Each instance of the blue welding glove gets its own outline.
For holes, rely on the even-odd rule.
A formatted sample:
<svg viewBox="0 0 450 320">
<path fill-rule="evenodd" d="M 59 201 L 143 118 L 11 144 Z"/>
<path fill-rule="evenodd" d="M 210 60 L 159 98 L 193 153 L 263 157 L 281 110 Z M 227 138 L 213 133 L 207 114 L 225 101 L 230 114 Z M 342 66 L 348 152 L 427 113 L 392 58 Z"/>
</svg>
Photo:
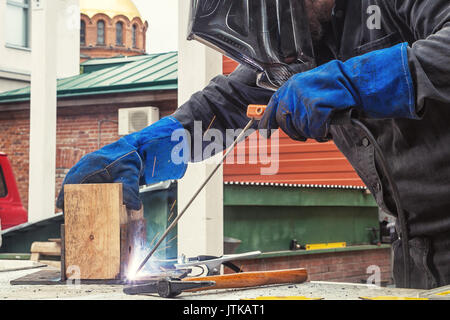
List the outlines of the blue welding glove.
<svg viewBox="0 0 450 320">
<path fill-rule="evenodd" d="M 332 61 L 312 70 L 295 75 L 282 86 L 272 97 L 265 114 L 259 125 L 259 129 L 275 129 L 280 128 L 293 139 L 303 141 L 310 138 L 320 141 L 330 140 L 329 128 L 334 117 L 341 117 L 355 111 L 361 117 L 378 119 L 389 118 L 403 118 L 418 119 L 415 108 L 415 93 L 413 83 L 408 64 L 407 44 L 403 43 L 390 48 L 374 51 L 364 55 L 353 58 L 345 62 L 337 61 Z"/>
<path fill-rule="evenodd" d="M 174 117 L 166 117 L 139 132 L 128 135 L 113 143 L 85 156 L 70 170 L 65 179 L 56 204 L 62 210 L 64 206 L 64 185 L 69 184 L 123 183 L 123 200 L 128 209 L 137 210 L 141 209 L 141 202 L 139 198 L 139 185 L 155 183 L 166 180 L 179 179 L 185 175 L 189 155 L 182 153 L 189 149 L 187 137 L 184 128 Z M 175 136 L 179 138 L 172 142 L 172 134 L 177 131 Z M 176 155 L 176 161 L 172 161 L 172 155 Z"/>
</svg>

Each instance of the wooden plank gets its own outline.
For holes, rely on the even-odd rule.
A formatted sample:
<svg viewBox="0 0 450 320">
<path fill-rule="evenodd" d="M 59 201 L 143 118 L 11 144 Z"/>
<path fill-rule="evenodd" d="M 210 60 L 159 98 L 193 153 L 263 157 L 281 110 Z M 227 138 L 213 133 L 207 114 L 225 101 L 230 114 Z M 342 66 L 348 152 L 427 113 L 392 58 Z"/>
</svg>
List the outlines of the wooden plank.
<svg viewBox="0 0 450 320">
<path fill-rule="evenodd" d="M 143 208 L 138 211 L 126 210 L 125 205 L 124 208 L 125 217 L 122 218 L 121 223 L 121 278 L 126 279 L 130 272 L 136 271 L 129 268 L 137 268 L 139 263 L 140 255 L 141 251 L 145 248 L 146 240 L 146 221 L 144 218 Z"/>
<path fill-rule="evenodd" d="M 77 266 L 81 274 L 81 279 L 93 279 L 98 280 L 119 278 L 120 272 L 120 227 L 122 211 L 122 184 L 87 184 L 83 185 L 65 185 L 65 267 Z"/>
<path fill-rule="evenodd" d="M 59 243 L 53 242 L 34 242 L 31 247 L 31 252 L 32 254 L 36 253 L 41 255 L 54 256 L 60 256 L 61 254 L 61 246 Z"/>
<path fill-rule="evenodd" d="M 39 253 L 32 253 L 30 257 L 30 261 L 35 261 L 35 262 L 39 261 L 40 255 Z"/>
<path fill-rule="evenodd" d="M 142 261 L 142 252 L 145 252 L 146 244 L 146 219 L 141 219 L 139 220 L 129 221 L 127 226 L 128 246 L 128 253 L 129 251 L 128 260 L 128 264 L 127 273 L 134 274 L 137 268 Z"/>
</svg>

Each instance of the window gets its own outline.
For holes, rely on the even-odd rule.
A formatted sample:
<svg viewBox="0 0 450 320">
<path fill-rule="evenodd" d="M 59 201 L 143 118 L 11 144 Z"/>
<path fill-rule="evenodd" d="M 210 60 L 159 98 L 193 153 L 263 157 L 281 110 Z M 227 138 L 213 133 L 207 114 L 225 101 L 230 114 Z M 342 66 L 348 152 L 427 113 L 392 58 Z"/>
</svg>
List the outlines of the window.
<svg viewBox="0 0 450 320">
<path fill-rule="evenodd" d="M 10 45 L 22 47 L 29 47 L 29 0 L 7 0 L 6 17 L 6 24 L 5 28 L 6 32 L 6 43 Z"/>
<path fill-rule="evenodd" d="M 3 173 L 1 166 L 0 167 L 0 198 L 3 198 L 7 196 L 7 189 Z"/>
<path fill-rule="evenodd" d="M 84 20 L 81 20 L 80 27 L 80 43 L 81 45 L 85 45 L 86 43 L 86 25 Z"/>
<path fill-rule="evenodd" d="M 117 24 L 116 22 L 116 45 L 121 46 L 123 45 L 123 24 L 122 22 L 118 22 Z"/>
<path fill-rule="evenodd" d="M 132 46 L 133 48 L 137 48 L 137 26 L 135 25 L 133 25 L 132 30 Z"/>
<path fill-rule="evenodd" d="M 101 20 L 97 22 L 97 44 L 100 45 L 105 45 L 105 22 Z"/>
</svg>

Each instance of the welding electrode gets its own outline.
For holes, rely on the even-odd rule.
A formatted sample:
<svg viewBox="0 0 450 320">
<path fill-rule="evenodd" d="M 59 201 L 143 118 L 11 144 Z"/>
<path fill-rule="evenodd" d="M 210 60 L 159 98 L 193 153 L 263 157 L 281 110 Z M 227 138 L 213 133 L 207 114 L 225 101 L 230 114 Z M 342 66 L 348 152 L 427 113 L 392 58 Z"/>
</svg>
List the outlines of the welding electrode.
<svg viewBox="0 0 450 320">
<path fill-rule="evenodd" d="M 139 273 L 169 233 L 177 224 L 180 219 L 198 196 L 224 162 L 229 154 L 245 135 L 248 130 L 252 127 L 256 120 L 260 120 L 263 116 L 267 106 L 261 105 L 250 105 L 247 110 L 247 115 L 250 119 L 250 120 L 241 133 L 236 139 L 226 152 L 219 163 L 209 175 L 186 205 L 181 211 L 176 218 L 169 226 L 156 244 L 140 265 L 136 271 L 136 275 Z"/>
</svg>

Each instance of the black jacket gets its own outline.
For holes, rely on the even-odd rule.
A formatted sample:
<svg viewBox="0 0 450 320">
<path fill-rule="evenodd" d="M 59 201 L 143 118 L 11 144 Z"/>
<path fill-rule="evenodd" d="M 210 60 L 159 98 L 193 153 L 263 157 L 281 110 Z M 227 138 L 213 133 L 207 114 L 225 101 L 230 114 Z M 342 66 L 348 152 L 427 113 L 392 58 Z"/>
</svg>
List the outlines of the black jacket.
<svg viewBox="0 0 450 320">
<path fill-rule="evenodd" d="M 358 55 L 392 46 L 402 42 L 409 42 L 408 59 L 415 86 L 417 112 L 422 116 L 422 120 L 377 120 L 361 119 L 374 135 L 382 149 L 393 174 L 407 218 L 410 237 L 420 239 L 418 247 L 426 247 L 425 258 L 430 260 L 430 282 L 415 286 L 430 287 L 450 283 L 450 0 L 337 0 L 331 23 L 327 27 L 325 38 L 314 49 L 319 64 L 335 59 L 344 61 Z M 204 130 L 211 126 L 224 132 L 228 128 L 241 128 L 248 122 L 245 113 L 248 104 L 267 104 L 273 92 L 255 87 L 255 73 L 241 66 L 230 77 L 218 76 L 202 91 L 197 93 L 173 115 L 193 134 L 193 120 L 202 120 Z M 336 144 L 348 159 L 372 193 L 381 209 L 396 215 L 395 205 L 391 195 L 390 187 L 379 168 L 379 162 L 373 146 L 368 144 L 364 131 L 352 125 L 332 126 L 331 133 Z M 376 4 L 381 10 L 381 29 L 371 29 L 367 27 L 368 7 Z"/>
</svg>

